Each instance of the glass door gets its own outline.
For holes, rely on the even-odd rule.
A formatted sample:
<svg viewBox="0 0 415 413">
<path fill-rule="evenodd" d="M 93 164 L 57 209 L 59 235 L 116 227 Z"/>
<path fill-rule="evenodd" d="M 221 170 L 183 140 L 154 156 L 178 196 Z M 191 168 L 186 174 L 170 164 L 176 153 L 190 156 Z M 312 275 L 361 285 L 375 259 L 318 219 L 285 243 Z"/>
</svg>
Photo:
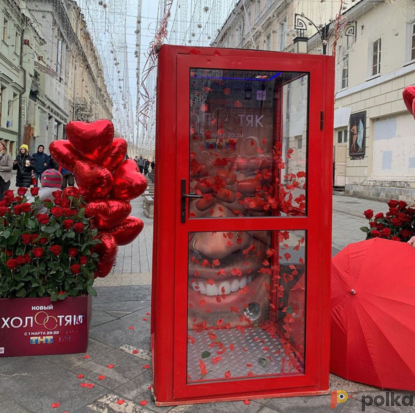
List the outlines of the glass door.
<svg viewBox="0 0 415 413">
<path fill-rule="evenodd" d="M 246 385 L 246 379 L 255 379 L 259 388 L 275 386 L 278 379 L 285 379 L 285 384 L 299 380 L 308 383 L 307 370 L 308 366 L 306 350 L 307 322 L 307 265 L 310 219 L 308 174 L 310 97 L 310 71 L 288 71 L 283 68 L 250 70 L 220 69 L 183 65 L 178 108 L 188 107 L 187 115 L 178 120 L 178 144 L 179 148 L 178 175 L 181 179 L 181 220 L 177 227 L 176 297 L 178 297 L 175 330 L 178 363 L 182 368 L 175 372 L 181 386 L 176 387 L 176 395 L 206 393 L 206 387 L 196 385 L 210 383 L 217 391 L 228 391 Z M 220 384 L 225 382 L 227 390 L 220 389 Z"/>
</svg>

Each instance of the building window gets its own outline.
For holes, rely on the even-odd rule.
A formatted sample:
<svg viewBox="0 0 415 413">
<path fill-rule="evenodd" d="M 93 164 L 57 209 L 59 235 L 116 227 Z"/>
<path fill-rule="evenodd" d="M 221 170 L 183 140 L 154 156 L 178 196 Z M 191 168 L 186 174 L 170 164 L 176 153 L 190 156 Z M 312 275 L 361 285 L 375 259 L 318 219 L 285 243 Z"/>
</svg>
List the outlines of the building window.
<svg viewBox="0 0 415 413">
<path fill-rule="evenodd" d="M 287 26 L 287 22 L 286 17 L 280 24 L 281 37 L 280 40 L 280 51 L 282 51 L 285 49 L 286 45 Z"/>
<path fill-rule="evenodd" d="M 19 53 L 20 51 L 20 44 L 21 40 L 20 39 L 20 35 L 16 29 L 15 38 L 15 42 L 14 46 L 15 50 L 15 52 L 18 56 L 20 53 Z"/>
<path fill-rule="evenodd" d="M 347 129 L 343 129 L 345 130 L 338 130 L 337 133 L 337 143 L 339 144 L 343 143 L 347 143 Z"/>
<path fill-rule="evenodd" d="M 8 21 L 5 17 L 4 19 L 3 30 L 3 43 L 4 41 L 7 45 L 8 26 Z"/>
<path fill-rule="evenodd" d="M 271 50 L 271 33 L 269 33 L 266 37 L 266 50 Z"/>
<path fill-rule="evenodd" d="M 0 93 L 0 126 L 3 126 L 3 106 L 5 102 L 5 94 L 6 88 L 1 88 Z"/>
<path fill-rule="evenodd" d="M 376 75 L 380 73 L 381 57 L 381 39 L 377 39 L 373 44 L 372 61 L 372 75 Z"/>
<path fill-rule="evenodd" d="M 302 137 L 298 137 L 297 140 L 297 149 L 300 150 L 302 149 Z"/>
<path fill-rule="evenodd" d="M 411 41 L 411 60 L 414 60 L 415 58 L 415 23 L 413 24 L 412 24 Z"/>
<path fill-rule="evenodd" d="M 342 78 L 342 89 L 347 88 L 348 86 L 348 80 L 349 62 L 349 55 L 347 54 L 346 53 L 343 59 Z"/>
<path fill-rule="evenodd" d="M 56 67 L 56 71 L 59 76 L 61 76 L 62 64 L 62 46 L 63 44 L 62 39 L 58 39 L 57 46 L 57 54 Z"/>
</svg>

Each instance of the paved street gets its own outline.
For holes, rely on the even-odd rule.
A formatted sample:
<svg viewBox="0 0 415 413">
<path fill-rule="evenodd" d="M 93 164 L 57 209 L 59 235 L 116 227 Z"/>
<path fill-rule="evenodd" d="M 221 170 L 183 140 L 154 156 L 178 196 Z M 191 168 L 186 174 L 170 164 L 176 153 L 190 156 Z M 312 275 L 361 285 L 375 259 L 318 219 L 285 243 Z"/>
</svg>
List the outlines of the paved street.
<svg viewBox="0 0 415 413">
<path fill-rule="evenodd" d="M 172 413 L 187 412 L 214 413 L 218 412 L 239 413 L 284 413 L 288 412 L 309 413 L 330 411 L 330 396 L 285 398 L 279 399 L 256 400 L 247 405 L 240 401 L 236 402 L 162 408 L 155 408 L 149 388 L 152 382 L 151 362 L 150 345 L 150 303 L 152 252 L 152 221 L 142 216 L 142 198 L 133 202 L 133 215 L 141 217 L 145 223 L 145 228 L 139 238 L 130 245 L 121 248 L 112 274 L 96 283 L 98 296 L 93 303 L 93 315 L 88 352 L 90 358 L 84 359 L 82 354 L 58 356 L 9 358 L 0 359 L 0 413 L 39 413 L 50 412 L 89 413 L 93 412 L 108 413 L 122 412 L 135 413 L 168 412 Z M 362 240 L 365 235 L 358 229 L 368 222 L 361 216 L 364 210 L 371 208 L 377 212 L 387 210 L 386 204 L 342 196 L 334 196 L 333 229 L 333 250 L 339 250 L 351 242 Z M 361 412 L 361 396 L 365 394 L 373 396 L 383 394 L 376 389 L 331 376 L 331 390 L 341 389 L 354 393 L 354 399 L 338 405 L 332 412 Z M 366 407 L 366 411 L 372 413 L 386 411 L 415 411 L 404 407 Z M 88 389 L 80 386 L 81 382 L 94 383 L 95 387 Z M 52 403 L 60 403 L 59 408 L 51 409 Z M 106 379 L 98 380 L 98 375 L 104 375 Z M 108 369 L 108 364 L 113 364 L 114 368 Z M 76 378 L 83 373 L 84 379 Z M 149 402 L 145 406 L 139 402 Z M 118 404 L 122 399 L 124 403 Z"/>
</svg>

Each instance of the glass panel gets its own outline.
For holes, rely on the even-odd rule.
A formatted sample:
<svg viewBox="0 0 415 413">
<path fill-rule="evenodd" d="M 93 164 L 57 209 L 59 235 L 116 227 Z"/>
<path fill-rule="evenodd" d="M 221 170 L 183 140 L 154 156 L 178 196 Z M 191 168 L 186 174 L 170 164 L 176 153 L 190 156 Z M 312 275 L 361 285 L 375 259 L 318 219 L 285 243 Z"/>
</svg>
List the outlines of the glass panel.
<svg viewBox="0 0 415 413">
<path fill-rule="evenodd" d="M 305 302 L 305 231 L 269 231 L 253 232 L 197 232 L 189 234 L 188 344 L 187 373 L 188 383 L 207 381 L 304 374 Z"/>
<path fill-rule="evenodd" d="M 189 218 L 207 218 L 260 216 L 297 216 L 306 214 L 306 188 L 308 120 L 308 75 L 303 73 L 191 69 L 190 78 L 190 159 L 189 172 L 190 192 L 202 195 L 203 199 L 190 200 Z M 300 150 L 297 144 L 299 137 L 303 140 Z"/>
</svg>

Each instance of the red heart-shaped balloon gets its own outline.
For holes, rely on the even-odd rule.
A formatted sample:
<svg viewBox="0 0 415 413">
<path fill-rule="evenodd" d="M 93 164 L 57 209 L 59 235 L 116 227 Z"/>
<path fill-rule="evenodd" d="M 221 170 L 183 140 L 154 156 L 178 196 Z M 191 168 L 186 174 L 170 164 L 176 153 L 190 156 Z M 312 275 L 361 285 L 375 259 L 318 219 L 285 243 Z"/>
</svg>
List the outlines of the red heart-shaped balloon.
<svg viewBox="0 0 415 413">
<path fill-rule="evenodd" d="M 111 271 L 113 267 L 115 260 L 115 259 L 109 262 L 102 262 L 98 263 L 96 271 L 94 273 L 94 278 L 101 277 L 99 278 L 103 278 L 107 276 Z"/>
<path fill-rule="evenodd" d="M 62 192 L 62 198 L 69 198 L 69 196 L 76 197 L 74 198 L 79 198 L 80 194 L 80 190 L 76 187 L 66 187 Z"/>
<path fill-rule="evenodd" d="M 129 217 L 124 220 L 121 223 L 118 227 L 110 231 L 110 233 L 114 238 L 116 242 L 119 246 L 126 245 L 130 243 L 139 235 L 143 228 L 144 224 L 142 220 L 138 218 L 134 217 Z"/>
<path fill-rule="evenodd" d="M 115 170 L 124 159 L 127 152 L 127 142 L 122 138 L 115 138 L 111 145 L 110 152 L 104 157 L 102 159 L 99 164 L 104 167 L 111 171 L 111 172 Z"/>
<path fill-rule="evenodd" d="M 89 199 L 105 199 L 111 191 L 113 182 L 113 177 L 110 171 L 105 168 L 91 165 L 85 162 L 79 161 L 76 164 L 73 172 L 78 186 L 83 189 L 82 194 L 86 192 Z"/>
<path fill-rule="evenodd" d="M 88 217 L 94 217 L 94 223 L 96 227 L 100 230 L 108 230 L 115 227 L 128 217 L 131 212 L 131 206 L 129 202 L 116 200 L 99 200 L 87 203 L 85 214 Z"/>
<path fill-rule="evenodd" d="M 99 120 L 91 123 L 86 123 L 78 121 L 69 122 L 66 127 L 66 133 L 69 141 L 83 157 L 95 163 L 104 158 L 110 150 L 114 135 L 114 128 L 112 123 L 108 120 Z"/>
<path fill-rule="evenodd" d="M 57 140 L 52 142 L 49 146 L 49 151 L 53 159 L 61 166 L 71 172 L 72 172 L 75 166 L 77 160 L 82 158 L 77 152 L 73 146 L 70 142 L 61 140 Z"/>
<path fill-rule="evenodd" d="M 97 253 L 99 257 L 99 261 L 100 263 L 113 261 L 116 258 L 118 250 L 118 246 L 116 242 L 114 237 L 110 234 L 105 232 L 106 233 L 98 233 L 97 237 L 101 242 L 100 244 L 96 244 L 92 249 L 92 253 Z"/>
<path fill-rule="evenodd" d="M 415 99 L 415 87 L 411 86 L 407 86 L 403 91 L 403 96 L 404 102 L 409 112 L 414 115 L 413 108 L 413 103 Z"/>
<path fill-rule="evenodd" d="M 137 197 L 143 193 L 147 186 L 147 179 L 139 172 L 137 164 L 134 160 L 126 160 L 121 163 L 114 173 L 114 178 L 112 194 L 111 198 L 129 201 Z"/>
</svg>

